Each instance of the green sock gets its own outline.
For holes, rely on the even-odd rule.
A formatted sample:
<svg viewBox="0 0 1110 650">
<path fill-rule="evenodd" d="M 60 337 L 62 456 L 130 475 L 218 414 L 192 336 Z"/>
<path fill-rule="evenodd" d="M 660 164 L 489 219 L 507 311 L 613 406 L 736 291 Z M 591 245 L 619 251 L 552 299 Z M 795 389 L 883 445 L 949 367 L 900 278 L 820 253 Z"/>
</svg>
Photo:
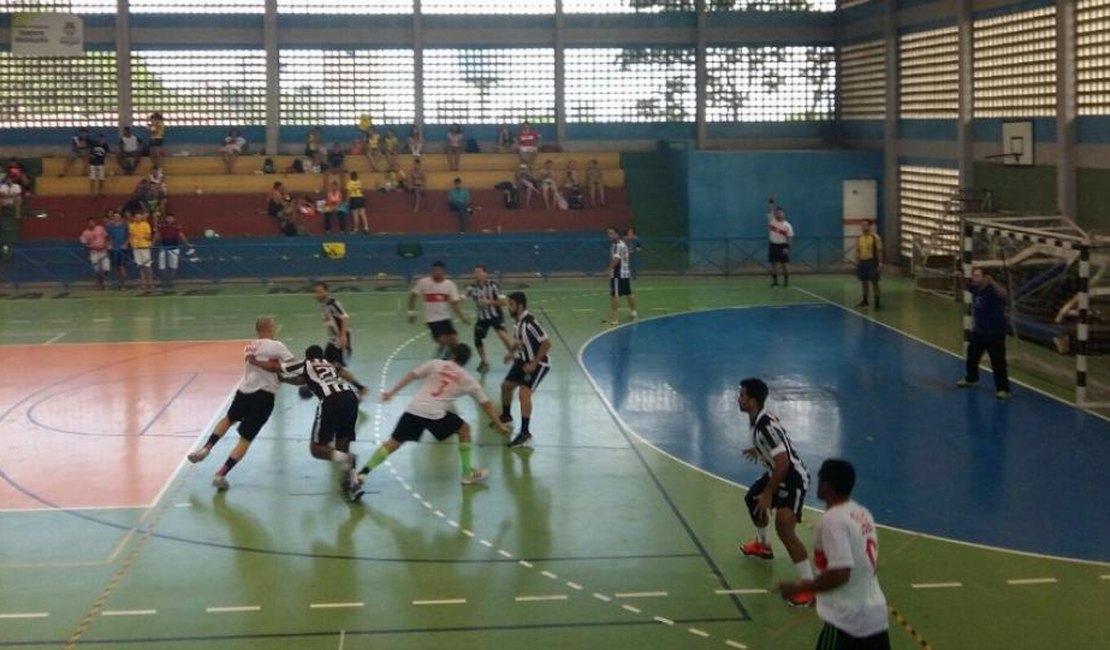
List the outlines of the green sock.
<svg viewBox="0 0 1110 650">
<path fill-rule="evenodd" d="M 459 443 L 459 453 L 463 475 L 467 475 L 473 472 L 471 457 L 472 446 L 471 443 Z"/>
<path fill-rule="evenodd" d="M 362 474 L 366 474 L 386 460 L 390 454 L 389 450 L 384 446 L 380 446 L 375 452 L 359 473 Z"/>
</svg>

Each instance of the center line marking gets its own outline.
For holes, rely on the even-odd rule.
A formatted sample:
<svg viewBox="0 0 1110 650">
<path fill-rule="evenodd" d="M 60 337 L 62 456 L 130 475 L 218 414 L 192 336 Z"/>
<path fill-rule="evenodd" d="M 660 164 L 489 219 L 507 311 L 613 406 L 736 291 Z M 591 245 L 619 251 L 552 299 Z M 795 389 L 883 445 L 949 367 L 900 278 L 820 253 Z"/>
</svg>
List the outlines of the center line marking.
<svg viewBox="0 0 1110 650">
<path fill-rule="evenodd" d="M 654 591 L 652 592 L 635 592 L 617 593 L 613 595 L 618 599 L 637 598 L 643 598 L 666 597 L 670 595 L 665 591 Z"/>
<path fill-rule="evenodd" d="M 248 612 L 255 612 L 261 610 L 261 606 L 255 605 L 248 606 L 231 606 L 211 607 L 207 607 L 205 611 L 208 613 L 225 613 Z"/>
<path fill-rule="evenodd" d="M 964 587 L 961 582 L 942 582 L 938 583 L 915 583 L 910 585 L 914 589 L 931 589 L 954 588 Z"/>
<path fill-rule="evenodd" d="M 637 614 L 643 613 L 641 609 L 631 605 L 625 604 L 621 607 L 628 611 Z"/>
<path fill-rule="evenodd" d="M 692 634 L 705 638 L 709 638 L 710 634 L 700 629 L 691 627 L 687 630 Z"/>
<path fill-rule="evenodd" d="M 310 609 L 326 609 L 349 608 L 359 608 L 364 607 L 364 602 L 332 602 L 330 603 L 312 603 L 309 605 Z"/>
<path fill-rule="evenodd" d="M 423 600 L 415 600 L 411 603 L 416 606 L 454 605 L 466 604 L 467 600 L 464 598 L 458 598 L 454 599 Z"/>
<path fill-rule="evenodd" d="M 558 595 L 528 596 L 518 596 L 513 599 L 517 602 L 536 602 L 559 601 L 565 601 L 569 598 L 565 595 L 560 594 Z"/>
<path fill-rule="evenodd" d="M 743 595 L 764 594 L 768 593 L 768 589 L 720 589 L 713 592 L 718 595 Z"/>
<path fill-rule="evenodd" d="M 748 650 L 748 646 L 738 642 L 731 640 L 726 640 L 725 643 L 727 645 L 734 648 L 738 648 L 740 650 Z"/>
<path fill-rule="evenodd" d="M 1055 578 L 1033 578 L 1029 579 L 1015 579 L 1007 580 L 1008 584 L 1013 586 L 1020 585 L 1049 584 L 1057 583 L 1059 581 Z"/>
<path fill-rule="evenodd" d="M 0 613 L 0 620 L 5 619 L 27 619 L 46 618 L 51 615 L 47 612 L 31 612 L 27 613 Z"/>
<path fill-rule="evenodd" d="M 101 612 L 101 616 L 138 616 L 155 615 L 158 611 L 154 609 L 147 609 L 143 610 L 105 610 Z"/>
</svg>

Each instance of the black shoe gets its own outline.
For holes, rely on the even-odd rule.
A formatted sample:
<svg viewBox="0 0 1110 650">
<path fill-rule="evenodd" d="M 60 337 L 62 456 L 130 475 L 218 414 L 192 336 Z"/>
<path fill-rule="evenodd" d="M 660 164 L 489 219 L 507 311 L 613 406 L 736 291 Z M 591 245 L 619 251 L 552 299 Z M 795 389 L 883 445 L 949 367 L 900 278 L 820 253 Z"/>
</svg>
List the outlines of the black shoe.
<svg viewBox="0 0 1110 650">
<path fill-rule="evenodd" d="M 531 433 L 522 431 L 510 442 L 508 446 L 513 449 L 517 449 L 526 447 L 533 437 Z"/>
<path fill-rule="evenodd" d="M 859 303 L 855 307 L 859 309 L 869 307 L 869 302 L 866 300 L 864 300 Z"/>
</svg>

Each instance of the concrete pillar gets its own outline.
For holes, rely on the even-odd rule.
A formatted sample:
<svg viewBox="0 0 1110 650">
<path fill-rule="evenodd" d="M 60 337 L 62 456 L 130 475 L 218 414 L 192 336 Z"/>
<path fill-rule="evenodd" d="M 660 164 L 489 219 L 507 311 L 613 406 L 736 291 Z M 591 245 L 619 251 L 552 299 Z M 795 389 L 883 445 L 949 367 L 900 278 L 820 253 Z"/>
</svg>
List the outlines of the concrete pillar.
<svg viewBox="0 0 1110 650">
<path fill-rule="evenodd" d="M 974 153 L 973 116 L 974 102 L 973 83 L 974 66 L 973 51 L 973 34 L 974 30 L 972 0 L 957 0 L 958 49 L 959 53 L 958 74 L 958 88 L 957 149 L 960 187 L 972 187 L 974 182 Z"/>
<path fill-rule="evenodd" d="M 707 148 L 708 142 L 708 134 L 706 117 L 708 76 L 707 71 L 706 35 L 707 15 L 706 0 L 697 0 L 696 7 L 696 42 L 695 65 L 696 103 L 695 113 L 696 133 L 696 149 L 701 150 Z"/>
<path fill-rule="evenodd" d="M 266 0 L 263 21 L 263 43 L 265 52 L 266 70 L 266 117 L 265 144 L 266 154 L 272 156 L 280 153 L 280 92 L 279 73 L 280 69 L 277 12 L 277 0 Z"/>
<path fill-rule="evenodd" d="M 899 47 L 896 2 L 884 2 L 885 80 L 884 160 L 883 193 L 884 239 L 885 259 L 900 260 L 901 216 L 899 212 L 899 117 L 900 113 L 899 72 Z"/>
<path fill-rule="evenodd" d="M 117 85 L 119 126 L 132 126 L 133 116 L 131 61 L 131 45 L 129 0 L 117 0 L 117 8 L 115 24 Z"/>
<path fill-rule="evenodd" d="M 554 100 L 556 141 L 563 144 L 566 140 L 566 121 L 565 72 L 565 17 L 563 9 L 563 0 L 556 0 L 555 7 L 554 30 Z"/>
<path fill-rule="evenodd" d="M 1078 111 L 1077 54 L 1077 23 L 1076 6 L 1074 0 L 1056 0 L 1057 26 L 1057 177 L 1058 213 L 1075 220 L 1077 216 L 1077 193 L 1076 170 L 1077 149 L 1076 124 Z"/>
</svg>

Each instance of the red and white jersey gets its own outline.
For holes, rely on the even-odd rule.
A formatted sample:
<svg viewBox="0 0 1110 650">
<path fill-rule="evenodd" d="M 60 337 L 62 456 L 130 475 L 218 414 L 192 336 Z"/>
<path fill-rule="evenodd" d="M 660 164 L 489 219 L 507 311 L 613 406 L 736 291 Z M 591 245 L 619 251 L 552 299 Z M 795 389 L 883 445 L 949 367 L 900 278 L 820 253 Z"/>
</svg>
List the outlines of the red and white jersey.
<svg viewBox="0 0 1110 650">
<path fill-rule="evenodd" d="M 470 395 L 480 404 L 490 401 L 479 383 L 460 366 L 452 361 L 440 360 L 430 360 L 411 372 L 422 380 L 419 390 L 409 404 L 405 411 L 417 416 L 433 420 L 437 420 L 445 416 L 449 407 L 462 395 Z"/>
<path fill-rule="evenodd" d="M 452 280 L 446 279 L 437 282 L 430 277 L 424 277 L 417 281 L 412 290 L 413 294 L 421 298 L 424 303 L 424 315 L 426 323 L 449 320 L 451 316 L 451 304 L 460 302 L 460 295 L 457 286 Z"/>
<path fill-rule="evenodd" d="M 791 224 L 786 220 L 779 221 L 775 219 L 774 211 L 767 212 L 769 241 L 773 244 L 788 244 L 794 236 L 794 230 Z"/>
<path fill-rule="evenodd" d="M 517 136 L 517 143 L 519 147 L 534 147 L 538 145 L 539 133 L 531 128 L 526 128 L 520 130 Z"/>
<path fill-rule="evenodd" d="M 263 369 L 244 361 L 244 375 L 238 387 L 238 391 L 244 393 L 252 393 L 261 390 L 276 393 L 280 383 L 277 374 Z M 260 361 L 278 360 L 284 364 L 294 360 L 294 356 L 282 342 L 271 339 L 256 339 L 248 343 L 244 350 L 244 356 L 252 356 Z"/>
<path fill-rule="evenodd" d="M 887 629 L 888 623 L 886 600 L 876 576 L 878 555 L 878 545 L 874 520 L 870 512 L 858 503 L 850 500 L 828 509 L 818 526 L 814 541 L 814 565 L 820 574 L 833 569 L 850 569 L 850 576 L 847 582 L 835 589 L 817 594 L 817 612 L 820 618 L 837 628 L 855 637 L 867 637 Z"/>
</svg>

